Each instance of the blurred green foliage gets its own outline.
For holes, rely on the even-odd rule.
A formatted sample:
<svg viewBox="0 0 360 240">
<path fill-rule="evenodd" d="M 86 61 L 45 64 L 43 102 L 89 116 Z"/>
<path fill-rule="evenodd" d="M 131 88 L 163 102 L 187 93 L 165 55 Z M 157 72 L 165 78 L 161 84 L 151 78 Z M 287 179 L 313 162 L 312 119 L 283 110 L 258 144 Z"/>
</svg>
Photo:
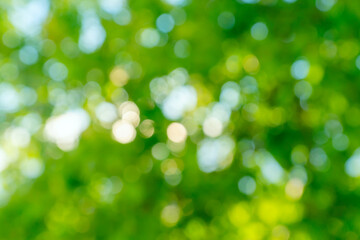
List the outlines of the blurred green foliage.
<svg viewBox="0 0 360 240">
<path fill-rule="evenodd" d="M 225 239 L 270 239 L 274 240 L 357 239 L 360 233 L 359 183 L 360 169 L 359 137 L 360 115 L 359 95 L 360 83 L 359 29 L 360 3 L 349 0 L 162 0 L 152 1 L 100 0 L 1 0 L 0 8 L 0 239 L 81 239 L 85 240 L 106 239 Z"/>
</svg>

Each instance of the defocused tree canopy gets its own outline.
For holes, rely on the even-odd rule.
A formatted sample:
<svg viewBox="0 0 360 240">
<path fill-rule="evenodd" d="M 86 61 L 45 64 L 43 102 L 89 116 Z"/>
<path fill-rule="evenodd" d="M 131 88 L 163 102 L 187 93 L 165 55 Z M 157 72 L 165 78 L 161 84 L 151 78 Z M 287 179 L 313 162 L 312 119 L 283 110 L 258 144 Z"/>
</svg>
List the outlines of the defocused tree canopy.
<svg viewBox="0 0 360 240">
<path fill-rule="evenodd" d="M 63 239 L 96 240 L 115 239 L 198 240 L 267 239 L 276 240 L 359 239 L 360 231 L 360 54 L 360 2 L 352 0 L 62 0 L 0 0 L 0 239 L 58 240 Z"/>
</svg>

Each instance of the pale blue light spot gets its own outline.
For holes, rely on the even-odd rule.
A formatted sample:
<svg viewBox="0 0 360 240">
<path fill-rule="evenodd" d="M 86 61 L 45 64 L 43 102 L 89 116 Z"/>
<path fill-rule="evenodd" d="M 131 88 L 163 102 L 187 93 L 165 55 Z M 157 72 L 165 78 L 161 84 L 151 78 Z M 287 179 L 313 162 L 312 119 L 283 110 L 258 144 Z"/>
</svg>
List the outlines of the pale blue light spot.
<svg viewBox="0 0 360 240">
<path fill-rule="evenodd" d="M 165 117 L 171 120 L 177 120 L 181 118 L 184 114 L 186 112 L 191 110 L 195 108 L 197 103 L 197 97 L 196 90 L 191 86 L 181 86 L 176 88 L 171 91 L 171 92 L 164 100 L 162 107 L 162 111 Z"/>
<path fill-rule="evenodd" d="M 25 34 L 30 35 L 35 35 L 40 33 L 42 29 L 42 25 L 46 19 L 48 15 L 50 5 L 48 0 L 30 0 L 27 4 L 23 5 L 15 3 L 15 6 L 13 10 L 10 10 L 9 17 L 10 22 L 19 30 Z"/>
<path fill-rule="evenodd" d="M 68 74 L 68 70 L 66 66 L 63 64 L 59 62 L 54 62 L 49 68 L 48 72 L 50 77 L 55 81 L 62 81 L 66 79 Z"/>
<path fill-rule="evenodd" d="M 100 7 L 106 12 L 114 15 L 120 12 L 122 8 L 126 5 L 126 0 L 99 0 Z"/>
<path fill-rule="evenodd" d="M 20 106 L 20 95 L 12 85 L 8 83 L 1 83 L 0 86 L 0 112 L 2 111 L 8 113 L 13 113 L 18 111 Z"/>
<path fill-rule="evenodd" d="M 291 67 L 291 74 L 294 78 L 298 80 L 306 78 L 308 74 L 310 69 L 310 65 L 308 61 L 306 60 L 298 60 L 294 62 Z"/>
<path fill-rule="evenodd" d="M 265 23 L 261 22 L 257 22 L 259 23 L 255 23 L 251 28 L 251 36 L 256 40 L 260 41 L 266 39 L 266 38 L 268 34 L 268 29 Z"/>
<path fill-rule="evenodd" d="M 106 32 L 97 16 L 96 13 L 90 11 L 83 14 L 81 31 L 80 32 L 79 42 L 78 42 L 80 50 L 85 53 L 89 54 L 94 52 L 102 46 L 105 40 L 106 36 Z"/>
<path fill-rule="evenodd" d="M 254 193 L 256 189 L 256 183 L 254 179 L 252 177 L 248 176 L 244 176 L 244 177 L 240 179 L 238 183 L 238 187 L 240 191 L 241 192 L 247 195 L 250 195 Z"/>
<path fill-rule="evenodd" d="M 222 136 L 221 138 L 215 139 L 206 138 L 200 142 L 199 147 L 197 153 L 197 157 L 200 170 L 204 172 L 209 173 L 218 170 L 220 170 L 228 166 L 232 162 L 232 158 L 231 154 L 235 145 L 234 140 L 227 136 Z"/>
<path fill-rule="evenodd" d="M 160 41 L 160 36 L 159 32 L 155 29 L 151 28 L 145 28 L 147 29 L 143 29 L 140 33 L 139 39 L 139 43 L 144 47 L 148 48 L 152 48 L 158 45 Z"/>
<path fill-rule="evenodd" d="M 346 161 L 345 166 L 345 170 L 348 175 L 352 177 L 359 177 L 360 175 L 360 148 L 358 148 L 350 158 Z"/>
<path fill-rule="evenodd" d="M 262 155 L 261 159 L 257 160 L 260 165 L 261 172 L 266 181 L 270 183 L 278 183 L 282 180 L 284 175 L 284 171 L 280 164 L 276 161 L 270 153 L 266 152 L 265 151 Z"/>
<path fill-rule="evenodd" d="M 175 22 L 173 18 L 170 14 L 163 14 L 159 16 L 156 21 L 156 25 L 159 30 L 160 31 L 166 33 L 170 32 L 174 27 L 175 26 Z"/>
<path fill-rule="evenodd" d="M 19 53 L 19 57 L 22 62 L 27 65 L 31 65 L 36 63 L 38 59 L 38 53 L 36 49 L 34 47 L 30 46 L 24 46 L 24 47 L 20 49 Z"/>
</svg>

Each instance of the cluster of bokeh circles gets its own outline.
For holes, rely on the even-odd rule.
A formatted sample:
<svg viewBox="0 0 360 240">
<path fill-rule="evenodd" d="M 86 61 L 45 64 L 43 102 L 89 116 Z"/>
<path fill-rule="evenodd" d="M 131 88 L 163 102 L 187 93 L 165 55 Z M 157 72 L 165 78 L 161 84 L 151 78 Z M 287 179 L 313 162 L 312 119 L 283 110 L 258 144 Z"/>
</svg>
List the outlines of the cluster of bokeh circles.
<svg viewBox="0 0 360 240">
<path fill-rule="evenodd" d="M 355 25 L 360 16 L 360 4 L 350 0 L 158 0 L 154 1 L 106 0 L 2 0 L 0 7 L 0 239 L 172 239 L 245 239 L 300 240 L 323 239 L 358 239 L 360 208 L 358 204 L 360 197 L 360 130 L 359 78 L 360 70 L 360 29 Z"/>
</svg>

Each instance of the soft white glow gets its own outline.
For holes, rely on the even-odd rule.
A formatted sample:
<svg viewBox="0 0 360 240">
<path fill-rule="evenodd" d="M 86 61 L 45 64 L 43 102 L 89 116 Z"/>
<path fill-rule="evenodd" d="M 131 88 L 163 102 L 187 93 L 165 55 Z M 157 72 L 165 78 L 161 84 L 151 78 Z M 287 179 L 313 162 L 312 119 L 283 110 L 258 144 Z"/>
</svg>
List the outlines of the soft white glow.
<svg viewBox="0 0 360 240">
<path fill-rule="evenodd" d="M 264 178 L 270 183 L 280 183 L 283 178 L 284 174 L 284 171 L 280 164 L 278 163 L 270 153 L 266 152 L 264 152 L 260 164 L 261 172 Z"/>
<path fill-rule="evenodd" d="M 211 110 L 209 114 L 209 117 L 214 117 L 221 121 L 223 123 L 229 122 L 231 114 L 231 110 L 229 106 L 220 102 L 221 103 L 215 103 L 211 108 Z"/>
<path fill-rule="evenodd" d="M 125 144 L 132 142 L 135 139 L 136 135 L 136 131 L 134 127 L 131 123 L 128 122 L 123 120 L 119 120 L 114 123 L 112 128 L 112 132 L 115 139 L 117 141 L 120 143 Z"/>
<path fill-rule="evenodd" d="M 200 170 L 207 173 L 223 169 L 230 165 L 233 159 L 233 150 L 235 146 L 234 140 L 227 136 L 223 136 L 217 139 L 206 138 L 200 142 L 198 146 L 197 157 Z"/>
<path fill-rule="evenodd" d="M 40 160 L 34 158 L 30 158 L 25 160 L 20 163 L 20 170 L 23 175 L 29 178 L 36 178 L 40 176 L 43 172 L 44 168 L 43 163 L 39 161 Z"/>
<path fill-rule="evenodd" d="M 233 109 L 237 107 L 239 105 L 241 97 L 240 94 L 240 87 L 234 82 L 226 82 L 222 87 L 220 97 L 220 103 L 226 105 L 230 108 Z"/>
<path fill-rule="evenodd" d="M 19 4 L 19 1 L 14 1 L 14 8 L 10 11 L 9 15 L 9 19 L 12 24 L 19 30 L 24 33 L 28 35 L 35 35 L 41 33 L 42 25 L 46 19 L 48 15 L 50 5 L 48 0 L 29 0 L 25 5 Z"/>
<path fill-rule="evenodd" d="M 122 115 L 122 119 L 130 123 L 135 127 L 137 127 L 138 126 L 140 122 L 140 118 L 138 113 L 133 111 L 128 111 L 126 112 Z"/>
<path fill-rule="evenodd" d="M 75 109 L 77 110 L 72 110 L 65 113 L 61 115 L 49 118 L 46 123 L 44 131 L 47 138 L 50 141 L 57 144 L 57 146 L 63 150 L 71 150 L 75 147 L 79 137 L 80 137 L 81 133 L 87 129 L 89 125 L 90 121 L 89 115 L 85 110 L 81 109 Z"/>
<path fill-rule="evenodd" d="M 185 68 L 178 68 L 174 70 L 167 76 L 154 78 L 150 83 L 150 87 L 151 93 L 153 98 L 157 104 L 162 104 L 168 96 L 173 90 L 178 91 L 180 87 L 184 85 L 187 81 L 189 76 Z"/>
<path fill-rule="evenodd" d="M 118 115 L 117 114 L 117 110 L 116 106 L 111 103 L 107 102 L 102 102 L 96 107 L 95 112 L 96 116 L 100 121 L 101 123 L 108 124 L 113 122 L 117 119 Z"/>
<path fill-rule="evenodd" d="M 360 148 L 358 148 L 350 158 L 346 161 L 345 166 L 345 170 L 348 175 L 355 178 L 360 176 Z"/>
<path fill-rule="evenodd" d="M 223 128 L 222 122 L 217 118 L 213 117 L 209 117 L 207 118 L 206 118 L 203 124 L 203 131 L 205 134 L 206 135 L 210 137 L 214 137 L 214 138 L 219 136 L 222 134 Z"/>
<path fill-rule="evenodd" d="M 164 100 L 162 107 L 162 111 L 165 117 L 171 120 L 175 120 L 179 119 L 183 116 L 185 112 L 192 110 L 196 107 L 197 101 L 197 95 L 196 90 L 191 86 L 187 85 L 185 86 L 181 86 L 174 88 L 171 92 Z"/>
<path fill-rule="evenodd" d="M 167 129 L 167 135 L 169 139 L 173 142 L 178 143 L 180 143 L 185 141 L 187 137 L 187 131 L 185 127 L 182 124 L 178 123 L 175 122 L 170 124 Z"/>
<path fill-rule="evenodd" d="M 19 94 L 11 84 L 5 83 L 1 83 L 0 86 L 0 111 L 8 112 L 11 113 L 15 112 L 19 109 L 20 105 L 20 98 Z"/>
<path fill-rule="evenodd" d="M 160 41 L 160 36 L 159 32 L 155 29 L 151 28 L 148 28 L 141 30 L 139 37 L 139 44 L 147 48 L 152 48 L 158 45 Z"/>
<path fill-rule="evenodd" d="M 102 46 L 105 40 L 106 36 L 106 32 L 102 25 L 101 25 L 100 21 L 95 12 L 91 11 L 88 11 L 83 14 L 81 31 L 80 32 L 79 42 L 78 42 L 80 50 L 85 53 L 89 54 L 94 52 Z"/>
<path fill-rule="evenodd" d="M 132 111 L 130 112 L 134 112 L 139 115 L 140 113 L 140 111 L 138 107 L 135 103 L 130 101 L 125 101 L 127 102 L 122 103 L 119 108 L 119 112 L 120 116 L 122 116 L 126 113 Z"/>
<path fill-rule="evenodd" d="M 25 128 L 19 127 L 13 127 L 15 128 L 10 128 L 6 131 L 6 135 L 8 135 L 10 141 L 13 146 L 21 147 L 25 147 L 29 145 L 30 141 L 30 134 Z"/>
<path fill-rule="evenodd" d="M 100 7 L 106 12 L 112 14 L 116 14 L 120 12 L 122 8 L 126 5 L 126 0 L 99 0 Z"/>
</svg>

